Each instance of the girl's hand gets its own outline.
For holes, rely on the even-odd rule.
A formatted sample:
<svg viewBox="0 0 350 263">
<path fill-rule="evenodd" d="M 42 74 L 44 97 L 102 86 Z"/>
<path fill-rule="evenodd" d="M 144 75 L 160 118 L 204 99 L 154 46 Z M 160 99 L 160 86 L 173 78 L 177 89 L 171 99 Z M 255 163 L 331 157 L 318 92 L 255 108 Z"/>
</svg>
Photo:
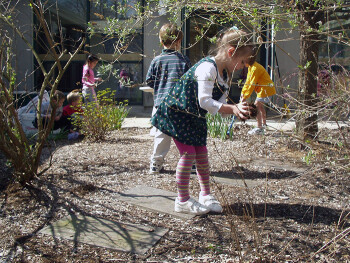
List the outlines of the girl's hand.
<svg viewBox="0 0 350 263">
<path fill-rule="evenodd" d="M 237 116 L 240 120 L 245 120 L 249 118 L 249 112 L 250 114 L 249 107 L 249 106 L 247 102 L 240 102 L 240 103 L 233 105 L 233 114 Z"/>
<path fill-rule="evenodd" d="M 96 78 L 97 81 L 102 81 L 102 78 L 98 77 L 100 78 Z"/>
</svg>

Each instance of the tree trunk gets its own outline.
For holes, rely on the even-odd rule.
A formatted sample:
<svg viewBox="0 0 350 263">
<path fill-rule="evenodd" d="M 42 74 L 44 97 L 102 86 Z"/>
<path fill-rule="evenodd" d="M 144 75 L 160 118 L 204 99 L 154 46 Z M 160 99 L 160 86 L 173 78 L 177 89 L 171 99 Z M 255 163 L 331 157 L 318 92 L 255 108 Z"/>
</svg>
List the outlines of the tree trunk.
<svg viewBox="0 0 350 263">
<path fill-rule="evenodd" d="M 300 14 L 300 65 L 299 76 L 298 99 L 298 113 L 296 123 L 296 128 L 297 134 L 303 138 L 304 140 L 317 138 L 318 128 L 317 104 L 318 100 L 317 95 L 317 85 L 318 63 L 319 44 L 318 46 L 319 35 L 317 31 L 319 26 L 318 21 L 324 22 L 324 13 L 308 1 L 303 1 L 298 7 Z"/>
<path fill-rule="evenodd" d="M 317 36 L 313 35 L 302 34 L 300 46 L 301 46 L 300 57 L 300 66 L 305 67 L 309 64 L 308 68 L 301 68 L 299 72 L 299 80 L 298 97 L 299 107 L 298 116 L 296 124 L 297 133 L 305 139 L 310 138 L 315 138 L 318 132 L 317 113 L 317 76 L 318 54 L 318 45 L 316 41 L 318 39 Z"/>
</svg>

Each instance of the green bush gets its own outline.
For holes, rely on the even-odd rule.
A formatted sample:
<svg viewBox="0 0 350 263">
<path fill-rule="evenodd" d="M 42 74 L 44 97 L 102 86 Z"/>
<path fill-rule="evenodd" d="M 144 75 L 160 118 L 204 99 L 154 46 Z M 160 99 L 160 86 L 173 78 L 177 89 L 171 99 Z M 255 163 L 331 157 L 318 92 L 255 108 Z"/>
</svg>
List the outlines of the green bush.
<svg viewBox="0 0 350 263">
<path fill-rule="evenodd" d="M 72 120 L 73 123 L 80 132 L 87 139 L 94 141 L 98 141 L 105 140 L 106 136 L 112 131 L 115 130 L 120 129 L 124 120 L 127 116 L 129 111 L 127 108 L 127 101 L 118 103 L 118 104 L 114 101 L 114 97 L 115 91 L 111 92 L 110 89 L 106 89 L 97 93 L 98 103 L 92 102 L 87 103 L 82 106 L 83 112 L 78 115 L 79 117 Z"/>
</svg>

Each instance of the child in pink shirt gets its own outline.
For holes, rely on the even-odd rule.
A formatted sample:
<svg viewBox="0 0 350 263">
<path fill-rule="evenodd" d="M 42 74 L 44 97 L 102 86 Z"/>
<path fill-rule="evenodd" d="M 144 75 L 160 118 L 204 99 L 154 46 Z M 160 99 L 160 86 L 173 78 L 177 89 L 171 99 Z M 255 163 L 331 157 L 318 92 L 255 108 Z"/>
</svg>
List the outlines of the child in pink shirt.
<svg viewBox="0 0 350 263">
<path fill-rule="evenodd" d="M 83 74 L 82 79 L 83 87 L 82 92 L 84 100 L 84 102 L 91 102 L 95 101 L 97 104 L 97 98 L 95 90 L 97 81 L 101 81 L 101 78 L 95 78 L 93 69 L 94 69 L 97 64 L 99 60 L 95 55 L 89 55 L 87 59 L 86 63 L 83 68 Z"/>
</svg>

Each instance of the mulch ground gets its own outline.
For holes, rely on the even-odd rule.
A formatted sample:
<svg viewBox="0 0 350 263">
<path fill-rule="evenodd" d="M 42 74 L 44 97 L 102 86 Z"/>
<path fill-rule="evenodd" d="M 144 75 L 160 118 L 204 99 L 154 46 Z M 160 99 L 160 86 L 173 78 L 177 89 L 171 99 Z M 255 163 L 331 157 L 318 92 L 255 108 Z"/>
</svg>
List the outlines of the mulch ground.
<svg viewBox="0 0 350 263">
<path fill-rule="evenodd" d="M 224 141 L 212 138 L 208 140 L 213 192 L 221 201 L 225 210 L 223 214 L 210 214 L 185 221 L 168 215 L 151 212 L 118 200 L 118 194 L 138 185 L 145 185 L 169 191 L 176 192 L 175 170 L 179 155 L 174 145 L 167 156 L 164 173 L 149 176 L 148 171 L 153 142 L 149 139 L 139 139 L 132 136 L 150 133 L 148 129 L 131 128 L 113 132 L 106 141 L 93 143 L 81 140 L 72 142 L 67 140 L 50 141 L 51 147 L 46 148 L 42 160 L 42 167 L 49 165 L 49 155 L 53 154 L 52 165 L 44 175 L 34 180 L 30 186 L 24 188 L 13 182 L 5 160 L 1 157 L 0 210 L 0 258 L 2 262 L 346 262 L 350 261 L 349 219 L 350 205 L 349 152 L 339 131 L 322 130 L 319 141 L 305 147 L 292 135 L 267 132 L 266 136 L 247 136 L 250 126 L 237 125 L 233 139 Z M 38 233 L 43 227 L 72 213 L 99 217 L 120 222 L 169 228 L 168 233 L 144 255 L 137 255 L 101 248 L 44 235 Z M 263 168 L 252 164 L 258 158 L 283 162 L 293 165 L 306 167 L 305 172 L 299 173 L 269 168 L 268 162 Z M 222 184 L 215 181 L 215 176 L 252 179 L 259 184 L 253 188 L 248 188 Z M 192 179 L 190 186 L 191 195 L 197 197 L 199 188 L 197 180 Z M 349 128 L 342 132 L 349 143 Z"/>
</svg>

